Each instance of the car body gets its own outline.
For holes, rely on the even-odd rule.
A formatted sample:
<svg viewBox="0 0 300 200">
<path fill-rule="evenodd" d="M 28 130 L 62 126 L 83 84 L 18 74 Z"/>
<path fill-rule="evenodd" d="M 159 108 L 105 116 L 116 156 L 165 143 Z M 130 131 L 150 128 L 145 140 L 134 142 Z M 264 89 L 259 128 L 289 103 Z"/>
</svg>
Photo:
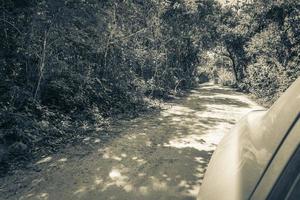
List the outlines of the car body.
<svg viewBox="0 0 300 200">
<path fill-rule="evenodd" d="M 205 174 L 204 179 L 199 191 L 198 200 L 234 200 L 255 199 L 253 200 L 270 199 L 300 199 L 299 193 L 300 187 L 300 149 L 299 149 L 300 135 L 300 77 L 293 84 L 275 103 L 269 110 L 253 111 L 241 120 L 230 133 L 223 138 L 213 155 Z"/>
</svg>

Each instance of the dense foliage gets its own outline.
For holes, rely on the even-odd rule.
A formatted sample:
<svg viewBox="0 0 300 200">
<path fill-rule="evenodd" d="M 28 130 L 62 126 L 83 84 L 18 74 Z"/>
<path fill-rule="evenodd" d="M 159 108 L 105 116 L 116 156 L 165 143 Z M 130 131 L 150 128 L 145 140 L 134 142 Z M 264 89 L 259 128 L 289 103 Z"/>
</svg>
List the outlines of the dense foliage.
<svg viewBox="0 0 300 200">
<path fill-rule="evenodd" d="M 209 0 L 202 0 L 197 2 L 182 0 L 129 0 L 125 1 L 115 0 L 100 1 L 96 0 L 0 0 L 0 7 L 0 67 L 0 163 L 16 156 L 23 156 L 36 151 L 41 147 L 58 145 L 66 139 L 81 133 L 87 134 L 87 130 L 99 130 L 107 122 L 107 118 L 120 113 L 133 112 L 142 108 L 146 105 L 145 98 L 162 98 L 193 86 L 197 73 L 198 53 L 209 47 L 209 43 L 214 41 L 215 34 L 214 11 L 219 5 Z"/>
<path fill-rule="evenodd" d="M 279 1 L 281 0 L 257 0 L 250 3 L 246 1 L 234 6 L 224 7 L 222 16 L 220 19 L 219 34 L 220 32 L 220 45 L 216 49 L 217 55 L 225 57 L 229 61 L 231 70 L 235 77 L 236 81 L 241 88 L 248 90 L 260 98 L 262 98 L 267 102 L 272 102 L 276 100 L 281 93 L 287 89 L 290 85 L 300 74 L 300 61 L 299 57 L 300 43 L 300 2 L 296 0 Z"/>
</svg>

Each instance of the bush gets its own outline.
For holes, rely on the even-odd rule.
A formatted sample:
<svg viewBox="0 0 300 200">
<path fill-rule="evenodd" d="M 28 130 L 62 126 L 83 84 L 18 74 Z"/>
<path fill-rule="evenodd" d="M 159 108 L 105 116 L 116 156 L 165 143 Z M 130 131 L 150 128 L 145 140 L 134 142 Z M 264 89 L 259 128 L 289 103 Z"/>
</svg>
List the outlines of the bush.
<svg viewBox="0 0 300 200">
<path fill-rule="evenodd" d="M 219 78 L 219 83 L 224 86 L 235 86 L 236 84 L 235 79 L 233 74 L 227 70 L 223 68 L 219 69 L 217 73 Z"/>
<path fill-rule="evenodd" d="M 299 58 L 295 56 L 296 52 L 290 48 L 290 44 L 286 37 L 286 32 L 282 31 L 282 27 L 276 23 L 271 23 L 261 32 L 254 35 L 251 39 L 246 48 L 247 53 L 251 61 L 247 67 L 247 80 L 249 84 L 249 90 L 259 98 L 263 98 L 265 101 L 274 102 L 291 84 L 300 74 L 300 70 L 299 65 L 300 65 Z M 285 52 L 291 52 L 287 55 Z"/>
</svg>

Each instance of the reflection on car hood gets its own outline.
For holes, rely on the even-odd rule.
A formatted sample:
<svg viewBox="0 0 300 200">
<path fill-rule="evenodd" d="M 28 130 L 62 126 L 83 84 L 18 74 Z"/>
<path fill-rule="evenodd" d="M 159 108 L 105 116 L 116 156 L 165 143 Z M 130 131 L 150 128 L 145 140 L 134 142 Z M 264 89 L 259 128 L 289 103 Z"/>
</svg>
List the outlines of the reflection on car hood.
<svg viewBox="0 0 300 200">
<path fill-rule="evenodd" d="M 293 121 L 300 111 L 300 79 L 298 79 L 280 99 L 267 111 L 255 111 L 250 113 L 239 122 L 231 133 L 224 137 L 214 154 L 211 160 L 199 193 L 198 199 L 205 200 L 235 200 L 248 199 L 277 148 L 284 137 Z"/>
<path fill-rule="evenodd" d="M 235 200 L 246 199 L 246 194 L 250 194 L 260 176 L 268 160 L 266 159 L 271 156 L 269 152 L 266 149 L 258 147 L 261 145 L 253 143 L 253 141 L 257 141 L 261 139 L 260 124 L 256 122 L 265 116 L 265 111 L 260 112 L 253 112 L 243 119 L 235 129 L 221 141 L 211 160 L 207 171 L 205 175 L 205 178 L 200 190 L 199 199 L 207 200 L 214 199 L 214 200 L 221 199 Z M 253 124 L 254 121 L 254 127 L 249 128 L 249 124 Z M 255 132 L 254 134 L 250 134 L 250 132 Z"/>
</svg>

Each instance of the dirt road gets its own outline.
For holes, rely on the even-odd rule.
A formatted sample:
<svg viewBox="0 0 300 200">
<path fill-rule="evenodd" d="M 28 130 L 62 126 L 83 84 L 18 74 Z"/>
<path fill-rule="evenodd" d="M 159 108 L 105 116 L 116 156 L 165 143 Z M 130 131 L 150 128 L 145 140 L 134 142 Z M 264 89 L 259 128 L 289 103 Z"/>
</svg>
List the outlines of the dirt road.
<svg viewBox="0 0 300 200">
<path fill-rule="evenodd" d="M 235 92 L 230 89 L 224 88 L 210 84 L 205 84 L 194 90 L 187 96 L 164 105 L 164 109 L 159 113 L 143 116 L 131 121 L 123 121 L 112 127 L 111 133 L 118 132 L 119 136 L 102 146 L 100 138 L 84 138 L 83 145 L 93 144 L 94 151 L 87 152 L 79 146 L 72 148 L 61 154 L 46 156 L 34 164 L 39 170 L 18 171 L 15 175 L 1 179 L 0 192 L 0 199 L 38 199 L 61 200 L 65 199 L 104 200 L 185 200 L 194 199 L 201 184 L 202 179 L 210 158 L 219 141 L 242 116 L 253 110 L 262 108 L 242 94 Z"/>
</svg>

